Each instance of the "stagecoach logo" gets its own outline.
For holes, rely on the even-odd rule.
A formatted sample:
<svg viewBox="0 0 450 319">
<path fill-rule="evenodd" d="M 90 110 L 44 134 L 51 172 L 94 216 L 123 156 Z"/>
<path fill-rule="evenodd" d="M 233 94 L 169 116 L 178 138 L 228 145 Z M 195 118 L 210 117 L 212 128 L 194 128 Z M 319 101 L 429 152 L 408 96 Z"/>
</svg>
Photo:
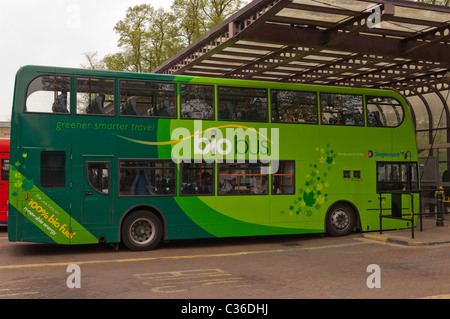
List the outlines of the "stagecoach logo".
<svg viewBox="0 0 450 319">
<path fill-rule="evenodd" d="M 370 149 L 367 153 L 368 158 L 372 158 L 375 157 L 384 159 L 385 158 L 395 158 L 400 157 L 400 153 L 398 152 L 374 152 L 371 150 Z"/>
</svg>

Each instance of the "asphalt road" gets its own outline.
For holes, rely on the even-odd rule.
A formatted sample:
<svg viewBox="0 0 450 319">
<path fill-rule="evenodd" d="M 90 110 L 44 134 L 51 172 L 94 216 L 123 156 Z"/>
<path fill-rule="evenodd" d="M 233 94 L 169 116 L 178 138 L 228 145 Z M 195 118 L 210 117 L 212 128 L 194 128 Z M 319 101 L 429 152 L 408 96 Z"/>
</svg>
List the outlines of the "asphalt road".
<svg viewBox="0 0 450 319">
<path fill-rule="evenodd" d="M 373 299 L 450 298 L 450 245 L 423 246 L 415 247 L 378 242 L 363 238 L 361 234 L 338 238 L 323 236 L 293 236 L 177 241 L 161 244 L 156 250 L 147 252 L 134 252 L 121 248 L 117 251 L 109 245 L 63 246 L 29 243 L 9 243 L 6 228 L 0 228 L 0 299 L 190 299 L 206 300 L 211 299 L 243 300 L 270 299 Z M 245 307 L 240 310 L 251 311 Z"/>
</svg>

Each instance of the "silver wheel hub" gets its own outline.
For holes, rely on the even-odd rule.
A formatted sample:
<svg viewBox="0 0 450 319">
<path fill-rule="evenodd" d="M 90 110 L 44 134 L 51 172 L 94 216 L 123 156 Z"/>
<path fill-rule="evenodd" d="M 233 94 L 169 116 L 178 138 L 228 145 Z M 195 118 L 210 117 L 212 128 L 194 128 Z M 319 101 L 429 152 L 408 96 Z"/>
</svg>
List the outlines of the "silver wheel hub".
<svg viewBox="0 0 450 319">
<path fill-rule="evenodd" d="M 129 229 L 130 237 L 134 243 L 140 245 L 144 245 L 152 241 L 155 235 L 154 231 L 155 227 L 154 223 L 150 220 L 146 218 L 139 218 L 132 223 Z"/>
<path fill-rule="evenodd" d="M 342 230 L 348 227 L 350 223 L 350 219 L 348 214 L 345 210 L 339 209 L 335 211 L 334 211 L 331 216 L 331 222 L 334 228 L 338 230 Z"/>
</svg>

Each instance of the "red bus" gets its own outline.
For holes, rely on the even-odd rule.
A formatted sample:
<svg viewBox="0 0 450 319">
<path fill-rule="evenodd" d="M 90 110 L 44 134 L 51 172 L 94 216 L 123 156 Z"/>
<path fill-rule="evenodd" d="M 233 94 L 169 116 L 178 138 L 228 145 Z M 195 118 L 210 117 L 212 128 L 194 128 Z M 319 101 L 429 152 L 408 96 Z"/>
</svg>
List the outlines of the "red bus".
<svg viewBox="0 0 450 319">
<path fill-rule="evenodd" d="M 9 174 L 9 165 L 10 143 L 10 138 L 0 138 L 0 155 L 1 167 L 0 190 L 0 225 L 7 225 L 8 200 L 8 196 Z"/>
</svg>

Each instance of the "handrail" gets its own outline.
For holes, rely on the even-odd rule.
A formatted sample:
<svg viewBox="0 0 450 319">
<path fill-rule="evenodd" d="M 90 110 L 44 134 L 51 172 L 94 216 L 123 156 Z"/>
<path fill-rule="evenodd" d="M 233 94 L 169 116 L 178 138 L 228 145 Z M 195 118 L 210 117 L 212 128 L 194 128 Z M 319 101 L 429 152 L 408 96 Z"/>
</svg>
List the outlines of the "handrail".
<svg viewBox="0 0 450 319">
<path fill-rule="evenodd" d="M 422 218 L 424 214 L 420 210 L 419 213 L 414 213 L 414 194 L 433 191 L 432 189 L 420 190 L 419 189 L 407 190 L 397 190 L 387 191 L 389 190 L 378 191 L 377 194 L 379 194 L 379 207 L 380 229 L 380 233 L 381 235 L 383 230 L 382 225 L 382 219 L 385 218 L 398 219 L 407 221 L 411 221 L 411 236 L 414 240 L 414 216 L 419 216 L 420 226 L 420 231 L 423 232 L 423 223 Z M 411 213 L 405 214 L 401 214 L 402 217 L 394 216 L 392 214 L 392 205 L 391 208 L 391 214 L 389 215 L 383 214 L 382 199 L 382 194 L 394 194 L 411 195 Z M 444 194 L 444 190 L 442 186 L 439 186 L 435 191 L 435 195 L 437 202 L 437 211 L 433 213 L 427 213 L 427 215 L 436 215 L 436 226 L 444 226 L 443 217 L 444 214 L 449 214 L 450 212 L 445 212 L 443 204 L 446 203 L 450 203 L 450 196 L 446 197 Z M 407 216 L 410 218 L 403 218 L 403 216 Z"/>
</svg>

